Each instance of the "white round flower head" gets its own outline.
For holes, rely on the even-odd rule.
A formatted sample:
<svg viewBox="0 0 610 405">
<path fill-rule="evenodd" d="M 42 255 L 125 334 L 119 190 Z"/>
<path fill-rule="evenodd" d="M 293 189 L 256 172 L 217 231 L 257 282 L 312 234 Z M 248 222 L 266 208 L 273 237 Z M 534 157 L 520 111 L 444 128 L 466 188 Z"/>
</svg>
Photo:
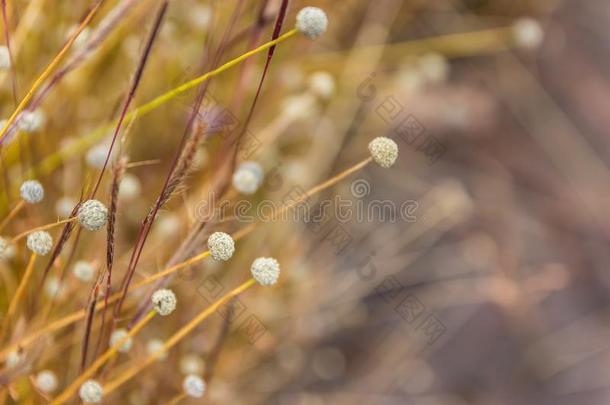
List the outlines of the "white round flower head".
<svg viewBox="0 0 610 405">
<path fill-rule="evenodd" d="M 73 273 L 77 279 L 84 282 L 88 282 L 92 280 L 95 273 L 94 267 L 87 261 L 80 260 L 75 263 L 73 269 Z"/>
<path fill-rule="evenodd" d="M 41 183 L 36 180 L 28 180 L 23 182 L 20 188 L 20 195 L 23 200 L 29 203 L 33 204 L 38 203 L 43 200 L 44 196 L 44 189 Z"/>
<path fill-rule="evenodd" d="M 152 339 L 147 342 L 146 347 L 148 354 L 151 355 L 156 354 L 158 360 L 163 360 L 167 358 L 167 352 L 163 349 L 164 343 L 161 339 Z"/>
<path fill-rule="evenodd" d="M 283 111 L 282 113 L 294 120 L 299 119 L 303 119 L 316 113 L 316 98 L 311 94 L 305 93 L 303 94 L 287 97 L 282 104 Z"/>
<path fill-rule="evenodd" d="M 23 355 L 20 353 L 16 351 L 12 351 L 8 353 L 6 360 L 6 366 L 9 370 L 10 369 L 15 367 L 21 363 L 23 359 Z"/>
<path fill-rule="evenodd" d="M 107 223 L 108 212 L 107 208 L 99 200 L 87 200 L 79 207 L 77 215 L 79 223 L 87 230 L 94 231 L 101 229 Z"/>
<path fill-rule="evenodd" d="M 45 393 L 51 393 L 57 389 L 58 384 L 58 380 L 54 372 L 48 370 L 44 370 L 37 374 L 35 381 L 37 386 L 39 390 Z"/>
<path fill-rule="evenodd" d="M 512 29 L 514 38 L 518 45 L 528 49 L 534 49 L 540 46 L 544 39 L 544 31 L 539 22 L 531 17 L 524 17 L 517 20 L 513 25 Z"/>
<path fill-rule="evenodd" d="M 450 66 L 444 55 L 437 53 L 431 52 L 420 57 L 418 62 L 421 73 L 427 80 L 429 82 L 433 84 L 445 82 L 448 78 L 450 73 Z"/>
<path fill-rule="evenodd" d="M 371 155 L 374 161 L 380 166 L 384 168 L 388 168 L 392 166 L 395 162 L 398 156 L 398 147 L 396 143 L 392 140 L 388 138 L 384 137 L 377 137 L 370 142 L 368 146 Z"/>
<path fill-rule="evenodd" d="M 117 349 L 119 352 L 126 353 L 131 349 L 133 341 L 132 338 L 128 336 L 128 330 L 121 328 L 113 331 L 110 337 L 110 345 L 113 347 L 118 346 Z"/>
<path fill-rule="evenodd" d="M 44 285 L 44 291 L 49 299 L 54 299 L 56 298 L 61 299 L 65 297 L 66 290 L 64 285 L 58 277 L 54 276 L 49 276 L 47 280 Z"/>
<path fill-rule="evenodd" d="M 103 395 L 103 387 L 96 381 L 91 379 L 84 382 L 81 386 L 79 390 L 79 395 L 81 399 L 84 403 L 98 403 L 102 401 Z"/>
<path fill-rule="evenodd" d="M 36 231 L 27 235 L 27 240 L 26 242 L 27 248 L 38 255 L 43 256 L 49 253 L 53 246 L 53 240 L 49 233 L 45 231 Z"/>
<path fill-rule="evenodd" d="M 328 19 L 325 12 L 319 8 L 315 7 L 305 7 L 299 11 L 296 17 L 296 26 L 297 30 L 310 39 L 316 39 L 326 31 L 328 23 Z"/>
<path fill-rule="evenodd" d="M 104 141 L 90 148 L 86 155 L 86 161 L 89 166 L 95 169 L 102 169 L 104 165 L 107 156 L 110 149 L 110 141 Z M 109 166 L 113 161 L 116 155 L 116 148 L 113 148 L 109 161 Z"/>
<path fill-rule="evenodd" d="M 232 182 L 233 185 L 236 190 L 243 194 L 250 195 L 255 193 L 263 182 L 264 177 L 263 170 L 258 162 L 248 161 L 240 164 L 233 175 Z"/>
<path fill-rule="evenodd" d="M 231 236 L 223 232 L 215 232 L 210 235 L 207 242 L 208 248 L 213 258 L 218 261 L 226 261 L 230 259 L 234 253 L 235 249 L 234 241 Z"/>
<path fill-rule="evenodd" d="M 184 391 L 189 397 L 196 398 L 201 398 L 205 392 L 206 386 L 204 380 L 200 377 L 194 374 L 188 374 L 184 379 L 182 384 Z"/>
<path fill-rule="evenodd" d="M 251 273 L 253 277 L 260 285 L 267 286 L 272 285 L 276 283 L 279 277 L 280 271 L 280 267 L 278 262 L 273 258 L 260 257 L 260 258 L 255 259 L 251 266 Z"/>
<path fill-rule="evenodd" d="M 119 186 L 119 192 L 118 197 L 124 200 L 132 200 L 136 198 L 140 195 L 141 189 L 141 185 L 140 181 L 137 176 L 129 173 L 126 173 L 122 179 Z"/>
<path fill-rule="evenodd" d="M 46 121 L 46 117 L 43 111 L 40 110 L 30 111 L 26 111 L 28 110 L 22 112 L 18 121 L 18 126 L 21 131 L 28 133 L 36 132 L 42 128 Z"/>
<path fill-rule="evenodd" d="M 334 94 L 335 90 L 335 82 L 334 77 L 329 73 L 324 71 L 320 71 L 312 74 L 309 79 L 309 87 L 312 93 L 321 98 L 326 99 L 330 97 Z"/>
<path fill-rule="evenodd" d="M 56 201 L 55 208 L 56 213 L 59 217 L 64 218 L 68 218 L 72 212 L 73 209 L 77 203 L 77 201 L 69 197 L 65 196 L 60 198 Z"/>
<path fill-rule="evenodd" d="M 0 69 L 5 70 L 10 68 L 11 64 L 11 62 L 8 48 L 5 46 L 0 46 Z"/>
<path fill-rule="evenodd" d="M 152 294 L 151 299 L 155 310 L 159 315 L 166 316 L 172 313 L 175 309 L 177 304 L 177 300 L 175 295 L 172 290 L 166 289 L 159 289 Z"/>
<path fill-rule="evenodd" d="M 204 365 L 203 361 L 200 357 L 195 354 L 187 354 L 181 357 L 179 366 L 181 373 L 186 375 L 191 374 L 202 374 L 204 369 Z"/>
</svg>

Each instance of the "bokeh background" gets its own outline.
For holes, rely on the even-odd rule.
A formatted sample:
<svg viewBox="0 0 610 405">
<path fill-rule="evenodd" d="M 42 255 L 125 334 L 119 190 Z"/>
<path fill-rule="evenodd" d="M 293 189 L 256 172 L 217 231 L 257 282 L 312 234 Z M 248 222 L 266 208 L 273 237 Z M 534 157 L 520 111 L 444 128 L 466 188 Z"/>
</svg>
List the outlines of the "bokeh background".
<svg viewBox="0 0 610 405">
<path fill-rule="evenodd" d="M 310 212 L 320 213 L 321 201 L 343 199 L 367 210 L 383 201 L 373 218 L 337 217 L 335 203 L 315 220 L 268 221 L 238 243 L 236 256 L 225 265 L 206 260 L 171 279 L 181 309 L 171 318 L 144 329 L 124 362 L 145 356 L 148 339 L 164 339 L 216 298 L 243 280 L 254 257 L 275 256 L 282 265 L 281 283 L 272 288 L 251 290 L 200 327 L 165 359 L 106 399 L 107 403 L 163 404 L 178 393 L 185 372 L 204 375 L 208 385 L 205 398 L 192 403 L 229 404 L 419 404 L 425 405 L 502 404 L 607 404 L 610 400 L 608 296 L 610 143 L 608 44 L 610 3 L 602 0 L 454 0 L 291 1 L 283 31 L 292 27 L 296 11 L 309 4 L 323 8 L 329 16 L 329 31 L 317 41 L 296 37 L 277 46 L 251 120 L 247 120 L 266 60 L 263 53 L 211 80 L 198 119 L 207 126 L 228 119 L 202 141 L 187 181 L 157 219 L 136 274 L 141 278 L 159 272 L 169 263 L 209 207 L 209 194 L 224 171 L 226 134 L 246 124 L 251 147 L 239 152 L 238 161 L 257 161 L 265 170 L 265 181 L 254 196 L 242 196 L 229 187 L 220 200 L 278 203 L 327 179 L 367 157 L 367 142 L 380 135 L 395 139 L 400 151 L 398 162 L 388 170 L 371 164 L 308 202 Z M 33 131 L 14 136 L 3 149 L 3 217 L 16 199 L 15 188 L 23 178 L 36 177 L 46 186 L 45 204 L 25 210 L 4 232 L 13 234 L 54 220 L 94 183 L 113 127 L 103 129 L 118 114 L 138 62 L 159 0 L 106 1 L 90 30 L 82 34 L 67 60 L 78 62 L 39 102 L 45 120 Z M 136 106 L 270 39 L 281 0 L 183 1 L 172 1 L 135 96 Z M 126 187 L 118 213 L 115 269 L 122 275 L 143 218 L 157 198 L 178 147 L 197 92 L 190 91 L 130 123 L 114 157 L 128 156 L 131 186 Z M 2 73 L 0 111 L 7 118 L 14 109 L 13 84 L 19 100 L 39 72 L 57 52 L 87 8 L 86 2 L 34 0 L 9 2 L 9 24 L 15 55 L 13 80 L 9 69 Z M 105 235 L 86 235 L 63 254 L 39 298 L 31 291 L 28 300 L 56 301 L 51 318 L 85 307 L 91 288 L 69 273 L 74 260 L 87 260 L 103 271 Z M 15 399 L 32 389 L 26 377 L 45 367 L 56 371 L 62 387 L 77 376 L 83 325 L 75 325 L 29 351 L 19 373 L 4 372 Z M 0 263 L 0 301 L 4 307 L 29 256 L 22 245 L 10 260 Z M 205 225 L 202 236 L 221 229 L 232 233 L 247 225 L 246 221 L 214 219 Z M 38 322 L 36 311 L 25 311 L 10 339 L 17 339 Z M 80 53 L 113 11 L 117 18 L 92 51 Z M 100 190 L 100 200 L 109 199 L 110 174 Z M 103 372 L 102 380 L 126 365 L 120 361 Z M 263 23 L 257 31 L 252 29 L 264 4 Z M 188 248 L 200 252 L 202 242 Z"/>
</svg>

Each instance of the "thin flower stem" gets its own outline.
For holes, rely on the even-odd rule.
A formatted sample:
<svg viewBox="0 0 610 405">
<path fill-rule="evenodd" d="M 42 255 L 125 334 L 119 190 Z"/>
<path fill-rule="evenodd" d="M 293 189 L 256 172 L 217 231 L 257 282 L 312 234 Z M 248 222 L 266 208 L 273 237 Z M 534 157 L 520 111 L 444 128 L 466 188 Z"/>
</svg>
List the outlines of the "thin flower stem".
<svg viewBox="0 0 610 405">
<path fill-rule="evenodd" d="M 20 200 L 18 204 L 11 210 L 7 216 L 0 224 L 0 233 L 4 227 L 16 216 L 25 205 L 25 201 L 24 200 Z"/>
<path fill-rule="evenodd" d="M 77 217 L 72 217 L 60 221 L 40 226 L 23 232 L 12 238 L 11 243 L 15 243 L 22 239 L 32 232 L 45 230 L 53 228 L 56 226 L 67 223 L 73 221 L 77 219 Z"/>
<path fill-rule="evenodd" d="M 8 131 L 15 121 L 18 115 L 25 109 L 37 90 L 51 74 L 59 64 L 67 53 L 76 39 L 93 18 L 99 9 L 103 1 L 104 0 L 98 0 L 84 19 L 60 51 L 39 76 L 32 85 L 30 89 L 9 118 L 0 131 L 0 144 L 1 144 Z"/>
<path fill-rule="evenodd" d="M 143 318 L 129 331 L 127 335 L 122 338 L 101 355 L 75 380 L 57 397 L 50 403 L 53 405 L 64 403 L 74 395 L 74 394 L 84 382 L 92 376 L 103 365 L 116 354 L 121 345 L 141 331 L 145 325 L 153 319 L 157 313 L 156 311 L 152 310 Z"/>
<path fill-rule="evenodd" d="M 10 324 L 10 320 L 16 311 L 20 300 L 24 293 L 33 272 L 34 265 L 36 257 L 36 253 L 32 253 L 31 255 L 24 274 L 12 299 L 11 300 L 6 314 L 2 323 L 2 327 L 0 333 L 0 342 L 4 339 Z"/>
<path fill-rule="evenodd" d="M 299 31 L 292 29 L 276 39 L 268 42 L 232 60 L 213 70 L 191 80 L 173 89 L 134 109 L 126 114 L 125 120 L 128 120 L 135 116 L 139 117 L 152 111 L 175 98 L 181 94 L 195 87 L 209 79 L 237 65 L 246 59 L 256 54 L 266 50 L 288 39 L 293 36 Z M 60 164 L 65 156 L 73 155 L 82 152 L 92 144 L 106 132 L 109 126 L 104 126 L 83 137 L 69 145 L 65 149 L 57 151 L 42 161 L 38 170 L 44 174 L 48 174 Z"/>
<path fill-rule="evenodd" d="M 43 328 L 23 338 L 19 341 L 7 347 L 0 351 L 0 359 L 4 358 L 6 354 L 17 347 L 23 348 L 29 345 L 45 334 L 54 332 L 79 321 L 85 318 L 86 314 L 86 310 L 80 310 L 68 315 L 49 324 Z M 350 175 L 362 169 L 373 160 L 368 158 L 334 176 L 330 179 L 312 188 L 304 193 L 297 200 L 283 206 L 279 210 L 272 218 L 280 217 L 282 213 L 300 203 L 320 192 L 331 187 Z M 210 255 L 210 251 L 205 251 L 182 262 L 170 267 L 139 282 L 129 287 L 128 292 L 148 285 L 160 279 L 201 261 Z M 237 241 L 252 232 L 259 223 L 252 223 L 234 233 L 233 239 Z M 121 297 L 121 291 L 109 296 L 107 302 L 108 305 L 115 303 Z M 106 305 L 104 301 L 100 301 L 95 307 L 95 311 L 103 309 Z"/>
<path fill-rule="evenodd" d="M 167 351 L 177 344 L 201 323 L 215 312 L 219 308 L 229 300 L 245 291 L 256 284 L 255 279 L 250 279 L 234 289 L 206 308 L 168 339 L 160 350 L 151 354 L 141 361 L 128 368 L 117 377 L 104 386 L 104 395 L 109 394 L 153 363 L 157 360 L 158 356 Z"/>
</svg>

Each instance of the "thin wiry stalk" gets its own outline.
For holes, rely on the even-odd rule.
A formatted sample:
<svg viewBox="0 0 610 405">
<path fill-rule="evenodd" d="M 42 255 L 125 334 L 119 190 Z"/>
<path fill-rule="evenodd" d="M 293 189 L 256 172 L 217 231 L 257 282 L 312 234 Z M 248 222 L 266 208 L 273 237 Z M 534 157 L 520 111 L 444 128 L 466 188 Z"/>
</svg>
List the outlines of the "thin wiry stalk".
<svg viewBox="0 0 610 405">
<path fill-rule="evenodd" d="M 59 238 L 51 253 L 49 261 L 45 267 L 41 281 L 41 285 L 43 285 L 50 270 L 54 263 L 61 253 L 66 242 L 68 241 L 73 230 L 76 225 L 76 221 L 68 221 L 64 226 L 61 233 Z M 70 218 L 75 217 L 82 202 L 82 197 L 72 210 L 70 214 Z"/>
<path fill-rule="evenodd" d="M 8 18 L 6 8 L 6 0 L 2 0 L 1 3 L 3 23 L 4 25 L 4 35 L 8 52 L 10 64 L 10 70 L 12 90 L 13 100 L 15 105 L 17 105 L 17 90 L 16 77 L 13 53 L 12 51 L 10 31 L 8 22 Z"/>
<path fill-rule="evenodd" d="M 0 144 L 2 144 L 6 138 L 8 132 L 17 120 L 20 113 L 25 109 L 37 90 L 45 81 L 59 64 L 63 58 L 67 53 L 78 36 L 91 21 L 99 9 L 104 0 L 98 0 L 93 6 L 75 31 L 70 37 L 66 43 L 55 57 L 38 77 L 32 85 L 28 92 L 11 115 L 2 129 L 0 129 Z"/>
<path fill-rule="evenodd" d="M 133 79 L 132 84 L 124 104 L 115 128 L 111 143 L 103 166 L 101 170 L 97 181 L 91 194 L 91 198 L 94 197 L 100 185 L 115 143 L 127 113 L 141 80 L 146 63 L 148 60 L 154 43 L 160 28 L 168 7 L 168 0 L 165 0 L 161 5 L 156 17 L 145 47 L 137 67 L 135 75 Z"/>
</svg>

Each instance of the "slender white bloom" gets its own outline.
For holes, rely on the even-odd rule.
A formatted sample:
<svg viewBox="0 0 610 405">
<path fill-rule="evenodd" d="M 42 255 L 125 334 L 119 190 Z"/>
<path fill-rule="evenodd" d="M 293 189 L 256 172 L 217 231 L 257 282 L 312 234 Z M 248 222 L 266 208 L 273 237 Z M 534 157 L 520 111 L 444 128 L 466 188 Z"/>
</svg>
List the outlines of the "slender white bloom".
<svg viewBox="0 0 610 405">
<path fill-rule="evenodd" d="M 160 339 L 151 339 L 147 342 L 146 347 L 147 351 L 149 355 L 157 354 L 156 355 L 158 360 L 163 360 L 167 358 L 167 353 L 164 349 L 164 342 Z"/>
<path fill-rule="evenodd" d="M 316 39 L 326 31 L 328 24 L 328 19 L 325 12 L 319 8 L 315 7 L 305 7 L 299 11 L 296 17 L 296 27 L 302 34 L 311 39 Z"/>
<path fill-rule="evenodd" d="M 96 381 L 91 379 L 84 382 L 81 386 L 79 390 L 79 395 L 81 399 L 84 403 L 98 403 L 102 401 L 103 395 L 103 387 Z"/>
<path fill-rule="evenodd" d="M 77 203 L 77 201 L 70 197 L 65 196 L 60 198 L 56 201 L 55 207 L 55 211 L 58 216 L 62 218 L 68 218 L 72 212 L 73 209 Z"/>
<path fill-rule="evenodd" d="M 5 70 L 10 68 L 11 64 L 11 62 L 8 48 L 5 46 L 0 46 L 0 69 Z"/>
<path fill-rule="evenodd" d="M 377 137 L 370 142 L 368 146 L 371 155 L 374 161 L 380 166 L 384 168 L 388 168 L 392 166 L 395 162 L 398 156 L 398 147 L 396 143 L 392 140 L 388 138 L 384 137 Z"/>
<path fill-rule="evenodd" d="M 260 257 L 260 258 L 255 259 L 251 266 L 251 273 L 254 279 L 261 285 L 265 286 L 272 285 L 276 283 L 279 277 L 280 272 L 280 268 L 279 264 L 277 260 L 273 258 Z"/>
<path fill-rule="evenodd" d="M 20 188 L 20 195 L 23 200 L 29 203 L 33 204 L 38 203 L 43 200 L 44 196 L 44 189 L 41 183 L 36 180 L 28 180 L 23 182 Z"/>
<path fill-rule="evenodd" d="M 243 194 L 250 195 L 255 193 L 261 185 L 264 179 L 263 168 L 256 162 L 248 161 L 240 164 L 233 175 L 232 182 L 233 185 L 236 190 Z"/>
<path fill-rule="evenodd" d="M 141 190 L 141 183 L 137 176 L 129 173 L 126 173 L 121 180 L 119 187 L 119 198 L 125 200 L 133 200 L 140 196 Z"/>
<path fill-rule="evenodd" d="M 324 99 L 331 97 L 334 93 L 336 88 L 334 77 L 329 73 L 325 71 L 320 71 L 312 74 L 309 79 L 309 87 L 312 93 L 318 97 Z"/>
<path fill-rule="evenodd" d="M 234 253 L 235 249 L 234 241 L 231 236 L 223 232 L 215 232 L 210 235 L 207 242 L 208 248 L 213 258 L 218 261 L 226 261 L 230 259 Z"/>
<path fill-rule="evenodd" d="M 49 233 L 45 231 L 36 231 L 27 235 L 27 240 L 26 242 L 27 248 L 38 255 L 43 256 L 49 253 L 53 246 L 53 240 Z"/>
<path fill-rule="evenodd" d="M 77 215 L 79 223 L 87 230 L 94 231 L 101 229 L 106 224 L 108 216 L 108 211 L 104 204 L 97 200 L 87 200 L 79 207 Z"/>
<path fill-rule="evenodd" d="M 183 388 L 187 396 L 194 398 L 201 398 L 205 392 L 206 384 L 202 378 L 194 374 L 189 374 L 184 378 L 183 383 Z"/>
<path fill-rule="evenodd" d="M 8 353 L 6 360 L 6 367 L 9 369 L 13 368 L 17 366 L 22 362 L 23 358 L 24 358 L 22 354 L 16 351 L 12 351 Z"/>
<path fill-rule="evenodd" d="M 200 357 L 195 354 L 187 354 L 181 357 L 179 366 L 181 373 L 185 375 L 192 374 L 203 374 L 204 365 L 203 361 Z"/>
<path fill-rule="evenodd" d="M 517 44 L 517 45 L 530 49 L 534 49 L 540 46 L 544 39 L 544 31 L 539 22 L 532 18 L 528 17 L 524 17 L 517 20 L 513 25 L 512 29 L 514 38 Z"/>
<path fill-rule="evenodd" d="M 155 310 L 159 315 L 166 316 L 172 313 L 175 309 L 177 304 L 177 300 L 175 295 L 172 290 L 166 289 L 159 289 L 152 294 L 151 299 Z"/>
<path fill-rule="evenodd" d="M 96 271 L 91 263 L 87 261 L 80 260 L 75 263 L 73 269 L 73 273 L 77 279 L 84 282 L 88 282 L 92 280 Z"/>
<path fill-rule="evenodd" d="M 58 384 L 58 380 L 54 372 L 48 370 L 44 370 L 36 375 L 35 383 L 39 390 L 45 393 L 50 393 L 54 392 L 57 388 Z"/>
<path fill-rule="evenodd" d="M 20 130 L 24 132 L 29 133 L 35 132 L 41 129 L 44 125 L 46 121 L 46 117 L 45 113 L 41 110 L 30 111 L 26 110 L 21 113 L 18 119 L 17 125 Z"/>
<path fill-rule="evenodd" d="M 125 328 L 120 328 L 113 331 L 110 337 L 110 345 L 113 347 L 117 347 L 117 351 L 124 353 L 128 352 L 131 348 L 133 343 L 132 337 L 128 336 L 128 332 Z"/>
</svg>

